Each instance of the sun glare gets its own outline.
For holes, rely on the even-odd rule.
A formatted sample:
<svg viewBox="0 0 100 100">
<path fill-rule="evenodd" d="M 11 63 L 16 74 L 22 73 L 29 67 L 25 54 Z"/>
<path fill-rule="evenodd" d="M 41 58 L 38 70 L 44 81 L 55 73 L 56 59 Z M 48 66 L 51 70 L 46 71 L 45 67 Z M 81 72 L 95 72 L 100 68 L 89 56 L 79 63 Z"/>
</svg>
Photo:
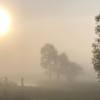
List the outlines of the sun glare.
<svg viewBox="0 0 100 100">
<path fill-rule="evenodd" d="M 10 17 L 9 13 L 5 10 L 4 9 L 0 9 L 0 37 L 3 36 L 5 36 L 9 30 L 10 24 Z"/>
</svg>

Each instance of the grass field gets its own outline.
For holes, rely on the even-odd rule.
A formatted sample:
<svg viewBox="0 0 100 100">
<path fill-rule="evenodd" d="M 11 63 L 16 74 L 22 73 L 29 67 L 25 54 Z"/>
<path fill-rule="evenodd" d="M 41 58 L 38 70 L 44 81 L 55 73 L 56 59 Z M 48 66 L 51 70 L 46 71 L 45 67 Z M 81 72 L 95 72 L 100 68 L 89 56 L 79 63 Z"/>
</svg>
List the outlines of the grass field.
<svg viewBox="0 0 100 100">
<path fill-rule="evenodd" d="M 77 84 L 75 85 L 74 83 L 74 85 L 58 87 L 54 86 L 56 87 L 33 87 L 29 86 L 23 87 L 15 86 L 17 87 L 1 87 L 0 90 L 0 100 L 100 100 L 100 88 L 99 84 Z"/>
</svg>

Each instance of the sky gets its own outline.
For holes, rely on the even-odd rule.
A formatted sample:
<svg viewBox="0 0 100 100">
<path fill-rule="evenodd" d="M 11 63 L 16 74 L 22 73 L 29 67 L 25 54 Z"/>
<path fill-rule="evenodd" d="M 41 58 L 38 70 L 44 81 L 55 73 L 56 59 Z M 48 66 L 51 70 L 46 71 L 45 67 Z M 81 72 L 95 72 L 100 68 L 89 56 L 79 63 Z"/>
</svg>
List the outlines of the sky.
<svg viewBox="0 0 100 100">
<path fill-rule="evenodd" d="M 6 36 L 3 38 L 1 38 L 0 49 L 0 57 L 1 55 L 0 62 L 0 73 L 5 74 L 18 74 L 18 75 L 39 73 L 41 72 L 40 61 L 40 50 L 43 45 L 47 43 L 52 43 L 57 49 L 59 53 L 66 52 L 70 60 L 80 64 L 82 67 L 90 73 L 91 77 L 95 76 L 95 74 L 91 62 L 92 52 L 91 54 L 92 49 L 91 45 L 94 40 L 95 34 L 94 35 L 95 19 L 94 21 L 95 16 L 99 14 L 100 10 L 99 9 L 100 0 L 0 0 L 0 6 L 2 6 L 9 11 L 9 14 L 11 14 L 12 22 L 11 29 L 8 36 Z"/>
</svg>

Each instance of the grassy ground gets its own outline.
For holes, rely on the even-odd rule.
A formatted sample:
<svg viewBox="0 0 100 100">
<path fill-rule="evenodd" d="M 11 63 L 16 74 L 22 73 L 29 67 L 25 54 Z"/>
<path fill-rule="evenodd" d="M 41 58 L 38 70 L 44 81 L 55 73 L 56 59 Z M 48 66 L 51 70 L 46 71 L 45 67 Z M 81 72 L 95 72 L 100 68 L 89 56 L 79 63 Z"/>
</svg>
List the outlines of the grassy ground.
<svg viewBox="0 0 100 100">
<path fill-rule="evenodd" d="M 59 88 L 55 86 L 55 88 L 53 87 L 28 87 L 29 86 L 25 87 L 1 87 L 0 90 L 0 100 L 100 100 L 100 88 L 99 84 L 77 84 L 75 85 L 76 84 L 69 86 L 64 86 Z"/>
</svg>

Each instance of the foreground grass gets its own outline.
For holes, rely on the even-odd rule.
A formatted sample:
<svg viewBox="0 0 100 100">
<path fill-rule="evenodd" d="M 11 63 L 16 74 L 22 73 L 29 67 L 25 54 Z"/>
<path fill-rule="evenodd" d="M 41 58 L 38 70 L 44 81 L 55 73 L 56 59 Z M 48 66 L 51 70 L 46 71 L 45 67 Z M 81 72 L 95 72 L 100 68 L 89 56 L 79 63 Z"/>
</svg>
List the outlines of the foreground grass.
<svg viewBox="0 0 100 100">
<path fill-rule="evenodd" d="M 15 87 L 0 87 L 0 100 L 100 100 L 100 86 L 97 84 L 75 84 L 77 85 L 73 84 L 75 85 L 59 87 L 53 86 L 55 87 L 50 86 L 46 87 L 28 87 L 30 86 L 23 87 L 15 86 L 17 87 L 13 86 Z"/>
</svg>

